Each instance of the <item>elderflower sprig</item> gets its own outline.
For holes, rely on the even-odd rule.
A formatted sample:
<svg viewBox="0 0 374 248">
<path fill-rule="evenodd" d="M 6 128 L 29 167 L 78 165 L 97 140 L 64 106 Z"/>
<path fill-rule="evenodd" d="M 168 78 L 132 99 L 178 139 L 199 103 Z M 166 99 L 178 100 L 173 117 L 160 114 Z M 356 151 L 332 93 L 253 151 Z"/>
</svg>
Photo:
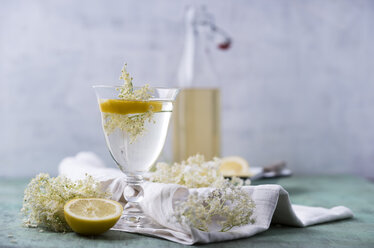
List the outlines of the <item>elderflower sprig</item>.
<svg viewBox="0 0 374 248">
<path fill-rule="evenodd" d="M 133 79 L 130 75 L 127 70 L 127 64 L 125 64 L 121 71 L 121 74 L 120 79 L 124 79 L 124 83 L 120 88 L 116 89 L 120 91 L 119 96 L 120 99 L 129 100 L 145 101 L 150 99 L 151 97 L 152 90 L 151 90 L 149 85 L 147 84 L 140 88 L 136 90 L 134 90 L 132 79 L 133 81 Z"/>
<path fill-rule="evenodd" d="M 205 232 L 216 230 L 220 232 L 225 232 L 230 230 L 235 227 L 256 223 L 253 215 L 255 207 L 255 203 L 247 193 L 240 187 L 236 187 L 227 181 L 221 187 L 213 190 L 206 195 L 199 194 L 197 191 L 189 195 L 187 201 L 177 204 L 174 215 L 177 221 L 184 225 L 192 227 Z"/>
<path fill-rule="evenodd" d="M 146 130 L 145 123 L 154 121 L 153 119 L 154 113 L 152 110 L 152 105 L 147 112 L 129 115 L 118 114 L 114 113 L 103 113 L 104 125 L 104 129 L 107 134 L 108 135 L 114 132 L 116 128 L 118 128 L 123 131 L 127 133 L 130 137 L 130 142 L 133 143 L 139 136 L 143 135 Z M 132 81 L 133 79 L 127 71 L 127 64 L 125 64 L 121 71 L 120 79 L 124 79 L 124 85 L 116 89 L 120 92 L 118 96 L 121 99 L 129 101 L 148 101 L 152 96 L 153 91 L 148 84 L 138 89 L 134 90 Z"/>
<path fill-rule="evenodd" d="M 122 89 L 121 90 L 121 94 L 125 94 L 127 92 L 131 93 L 133 90 L 133 86 L 132 81 L 133 79 L 127 71 L 127 63 L 125 63 L 121 71 L 120 79 L 124 80 L 124 85 Z M 121 95 L 120 97 L 122 98 Z"/>
<path fill-rule="evenodd" d="M 185 161 L 180 162 L 182 163 L 175 163 L 172 165 L 165 163 L 156 163 L 156 170 L 150 175 L 150 180 L 154 182 L 179 184 L 190 188 L 213 187 L 220 187 L 225 180 L 221 173 L 219 172 L 219 168 L 221 161 L 218 157 L 210 161 L 206 161 L 203 155 L 198 154 L 190 157 Z"/>
<path fill-rule="evenodd" d="M 100 183 L 91 176 L 86 175 L 84 179 L 76 181 L 72 181 L 64 176 L 59 176 L 54 178 L 45 173 L 41 173 L 31 180 L 24 192 L 23 206 L 20 212 L 25 216 L 24 223 L 27 227 L 39 227 L 51 230 L 57 232 L 64 232 L 71 231 L 71 229 L 65 221 L 63 208 L 66 202 L 75 198 L 88 198 L 92 197 L 99 198 L 109 198 L 110 194 L 102 190 Z"/>
</svg>

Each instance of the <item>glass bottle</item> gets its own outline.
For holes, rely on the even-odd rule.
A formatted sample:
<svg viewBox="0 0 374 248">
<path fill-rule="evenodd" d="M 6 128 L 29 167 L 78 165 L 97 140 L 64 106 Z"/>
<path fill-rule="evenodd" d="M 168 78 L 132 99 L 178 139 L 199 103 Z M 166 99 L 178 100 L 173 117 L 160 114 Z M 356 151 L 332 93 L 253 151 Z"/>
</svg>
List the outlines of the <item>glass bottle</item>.
<svg viewBox="0 0 374 248">
<path fill-rule="evenodd" d="M 220 156 L 220 142 L 221 138 L 220 131 L 220 90 L 218 87 L 218 77 L 214 70 L 211 54 L 212 47 L 216 47 L 224 50 L 229 48 L 231 41 L 229 37 L 219 28 L 214 24 L 213 17 L 206 11 L 205 7 L 197 7 L 191 6 L 187 9 L 185 18 L 186 30 L 185 43 L 184 50 L 179 68 L 178 79 L 181 90 L 175 105 L 173 117 L 173 155 L 174 161 L 179 162 L 186 159 L 190 156 L 198 153 L 204 155 L 206 159 L 211 159 L 216 156 Z"/>
</svg>

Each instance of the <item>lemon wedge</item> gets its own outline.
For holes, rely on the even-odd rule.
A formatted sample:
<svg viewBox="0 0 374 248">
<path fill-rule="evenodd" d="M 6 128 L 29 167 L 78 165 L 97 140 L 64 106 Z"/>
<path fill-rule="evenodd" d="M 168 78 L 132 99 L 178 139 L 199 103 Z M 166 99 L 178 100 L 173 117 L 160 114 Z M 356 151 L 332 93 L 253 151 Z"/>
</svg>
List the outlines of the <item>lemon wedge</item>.
<svg viewBox="0 0 374 248">
<path fill-rule="evenodd" d="M 101 112 L 120 114 L 131 114 L 144 113 L 150 110 L 154 112 L 160 112 L 162 109 L 162 102 L 158 101 L 133 101 L 118 99 L 102 99 L 100 103 L 100 106 Z"/>
<path fill-rule="evenodd" d="M 95 235 L 100 234 L 108 230 L 113 227 L 120 217 L 123 211 L 122 205 L 118 202 L 106 199 L 96 198 L 79 198 L 68 201 L 65 205 L 64 210 L 65 220 L 72 229 L 74 231 L 81 234 L 88 235 Z"/>
<path fill-rule="evenodd" d="M 221 172 L 223 176 L 230 177 L 234 176 L 243 177 L 248 177 L 251 175 L 249 169 L 249 165 L 247 161 L 243 158 L 238 156 L 232 156 L 228 157 L 222 158 L 220 168 L 219 166 L 219 171 Z"/>
</svg>

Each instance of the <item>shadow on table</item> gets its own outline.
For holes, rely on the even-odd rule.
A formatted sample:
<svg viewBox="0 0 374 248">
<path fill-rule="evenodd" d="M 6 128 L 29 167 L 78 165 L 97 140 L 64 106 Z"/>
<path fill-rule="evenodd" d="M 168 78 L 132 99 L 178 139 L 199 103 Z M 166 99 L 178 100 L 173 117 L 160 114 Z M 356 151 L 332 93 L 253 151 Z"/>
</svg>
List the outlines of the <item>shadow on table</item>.
<svg viewBox="0 0 374 248">
<path fill-rule="evenodd" d="M 113 231 L 111 230 L 99 235 L 81 235 L 76 233 L 75 235 L 80 238 L 82 239 L 93 240 L 133 240 L 140 239 L 141 237 L 141 235 L 124 232 L 118 231 Z"/>
</svg>

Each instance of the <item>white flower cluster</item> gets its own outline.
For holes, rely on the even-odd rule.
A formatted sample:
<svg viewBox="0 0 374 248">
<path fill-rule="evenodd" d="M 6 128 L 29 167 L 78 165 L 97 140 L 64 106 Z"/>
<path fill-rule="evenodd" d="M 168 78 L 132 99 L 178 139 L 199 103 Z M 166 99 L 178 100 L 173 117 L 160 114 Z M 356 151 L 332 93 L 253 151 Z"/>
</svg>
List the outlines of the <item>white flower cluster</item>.
<svg viewBox="0 0 374 248">
<path fill-rule="evenodd" d="M 233 178 L 232 176 L 230 181 L 232 185 L 233 184 L 235 186 L 247 186 L 251 185 L 251 180 L 248 178 L 244 180 L 238 177 L 234 176 Z"/>
<path fill-rule="evenodd" d="M 73 181 L 63 176 L 59 176 L 51 179 L 48 174 L 41 173 L 31 180 L 24 192 L 23 207 L 21 211 L 25 217 L 24 224 L 28 227 L 39 227 L 58 232 L 72 231 L 65 220 L 63 207 L 67 201 L 76 198 L 88 198 L 92 197 L 103 198 L 109 198 L 109 193 L 105 192 L 101 189 L 100 183 L 95 180 L 90 176 L 86 176 L 84 180 Z"/>
<path fill-rule="evenodd" d="M 183 185 L 189 188 L 214 187 L 220 187 L 225 180 L 221 173 L 219 172 L 219 168 L 221 160 L 217 158 L 211 161 L 206 161 L 203 155 L 198 154 L 190 157 L 185 161 L 180 162 L 182 163 L 175 163 L 172 165 L 165 163 L 157 163 L 155 172 L 152 173 L 150 180 L 154 182 L 171 183 Z"/>
<path fill-rule="evenodd" d="M 128 115 L 119 114 L 111 113 L 103 113 L 104 125 L 104 129 L 107 134 L 108 135 L 114 132 L 117 127 L 128 134 L 130 138 L 130 143 L 135 142 L 136 138 L 143 134 L 146 131 L 145 126 L 146 121 L 150 122 L 153 121 L 153 112 L 149 111 L 140 114 Z"/>
<path fill-rule="evenodd" d="M 220 158 L 215 158 L 211 161 L 205 161 L 204 156 L 197 154 L 180 163 L 175 163 L 172 165 L 165 163 L 157 163 L 156 170 L 150 175 L 150 180 L 154 182 L 179 184 L 191 188 L 197 188 L 208 187 L 215 188 L 206 195 L 200 194 L 196 191 L 188 196 L 187 201 L 177 203 L 174 215 L 177 221 L 185 225 L 193 227 L 202 231 L 211 231 L 210 226 L 218 227 L 218 231 L 225 232 L 236 226 L 240 226 L 248 224 L 252 224 L 256 221 L 252 216 L 255 208 L 255 204 L 251 198 L 242 188 L 243 180 L 235 177 L 230 180 L 232 181 L 225 180 L 219 170 L 221 162 Z M 243 183 L 246 185 L 250 184 L 250 180 Z"/>
<path fill-rule="evenodd" d="M 103 113 L 104 125 L 104 129 L 108 136 L 110 134 L 117 128 L 118 128 L 125 132 L 130 136 L 131 140 L 130 142 L 133 143 L 137 137 L 142 135 L 145 131 L 145 121 L 151 122 L 153 119 L 153 112 L 151 107 L 147 112 L 143 113 L 127 115 L 111 113 Z M 146 101 L 150 99 L 152 91 L 148 84 L 136 90 L 133 89 L 132 79 L 126 69 L 127 64 L 126 63 L 121 71 L 120 79 L 124 79 L 124 85 L 116 90 L 120 92 L 118 98 L 131 101 Z"/>
<path fill-rule="evenodd" d="M 227 181 L 223 187 L 214 189 L 206 195 L 199 195 L 196 191 L 188 196 L 187 201 L 179 203 L 176 208 L 174 215 L 179 222 L 183 224 L 206 232 L 211 231 L 217 231 L 224 232 L 228 231 L 234 227 L 250 224 L 254 224 L 256 220 L 252 217 L 255 207 L 255 203 L 251 198 L 241 187 L 237 187 Z"/>
</svg>

